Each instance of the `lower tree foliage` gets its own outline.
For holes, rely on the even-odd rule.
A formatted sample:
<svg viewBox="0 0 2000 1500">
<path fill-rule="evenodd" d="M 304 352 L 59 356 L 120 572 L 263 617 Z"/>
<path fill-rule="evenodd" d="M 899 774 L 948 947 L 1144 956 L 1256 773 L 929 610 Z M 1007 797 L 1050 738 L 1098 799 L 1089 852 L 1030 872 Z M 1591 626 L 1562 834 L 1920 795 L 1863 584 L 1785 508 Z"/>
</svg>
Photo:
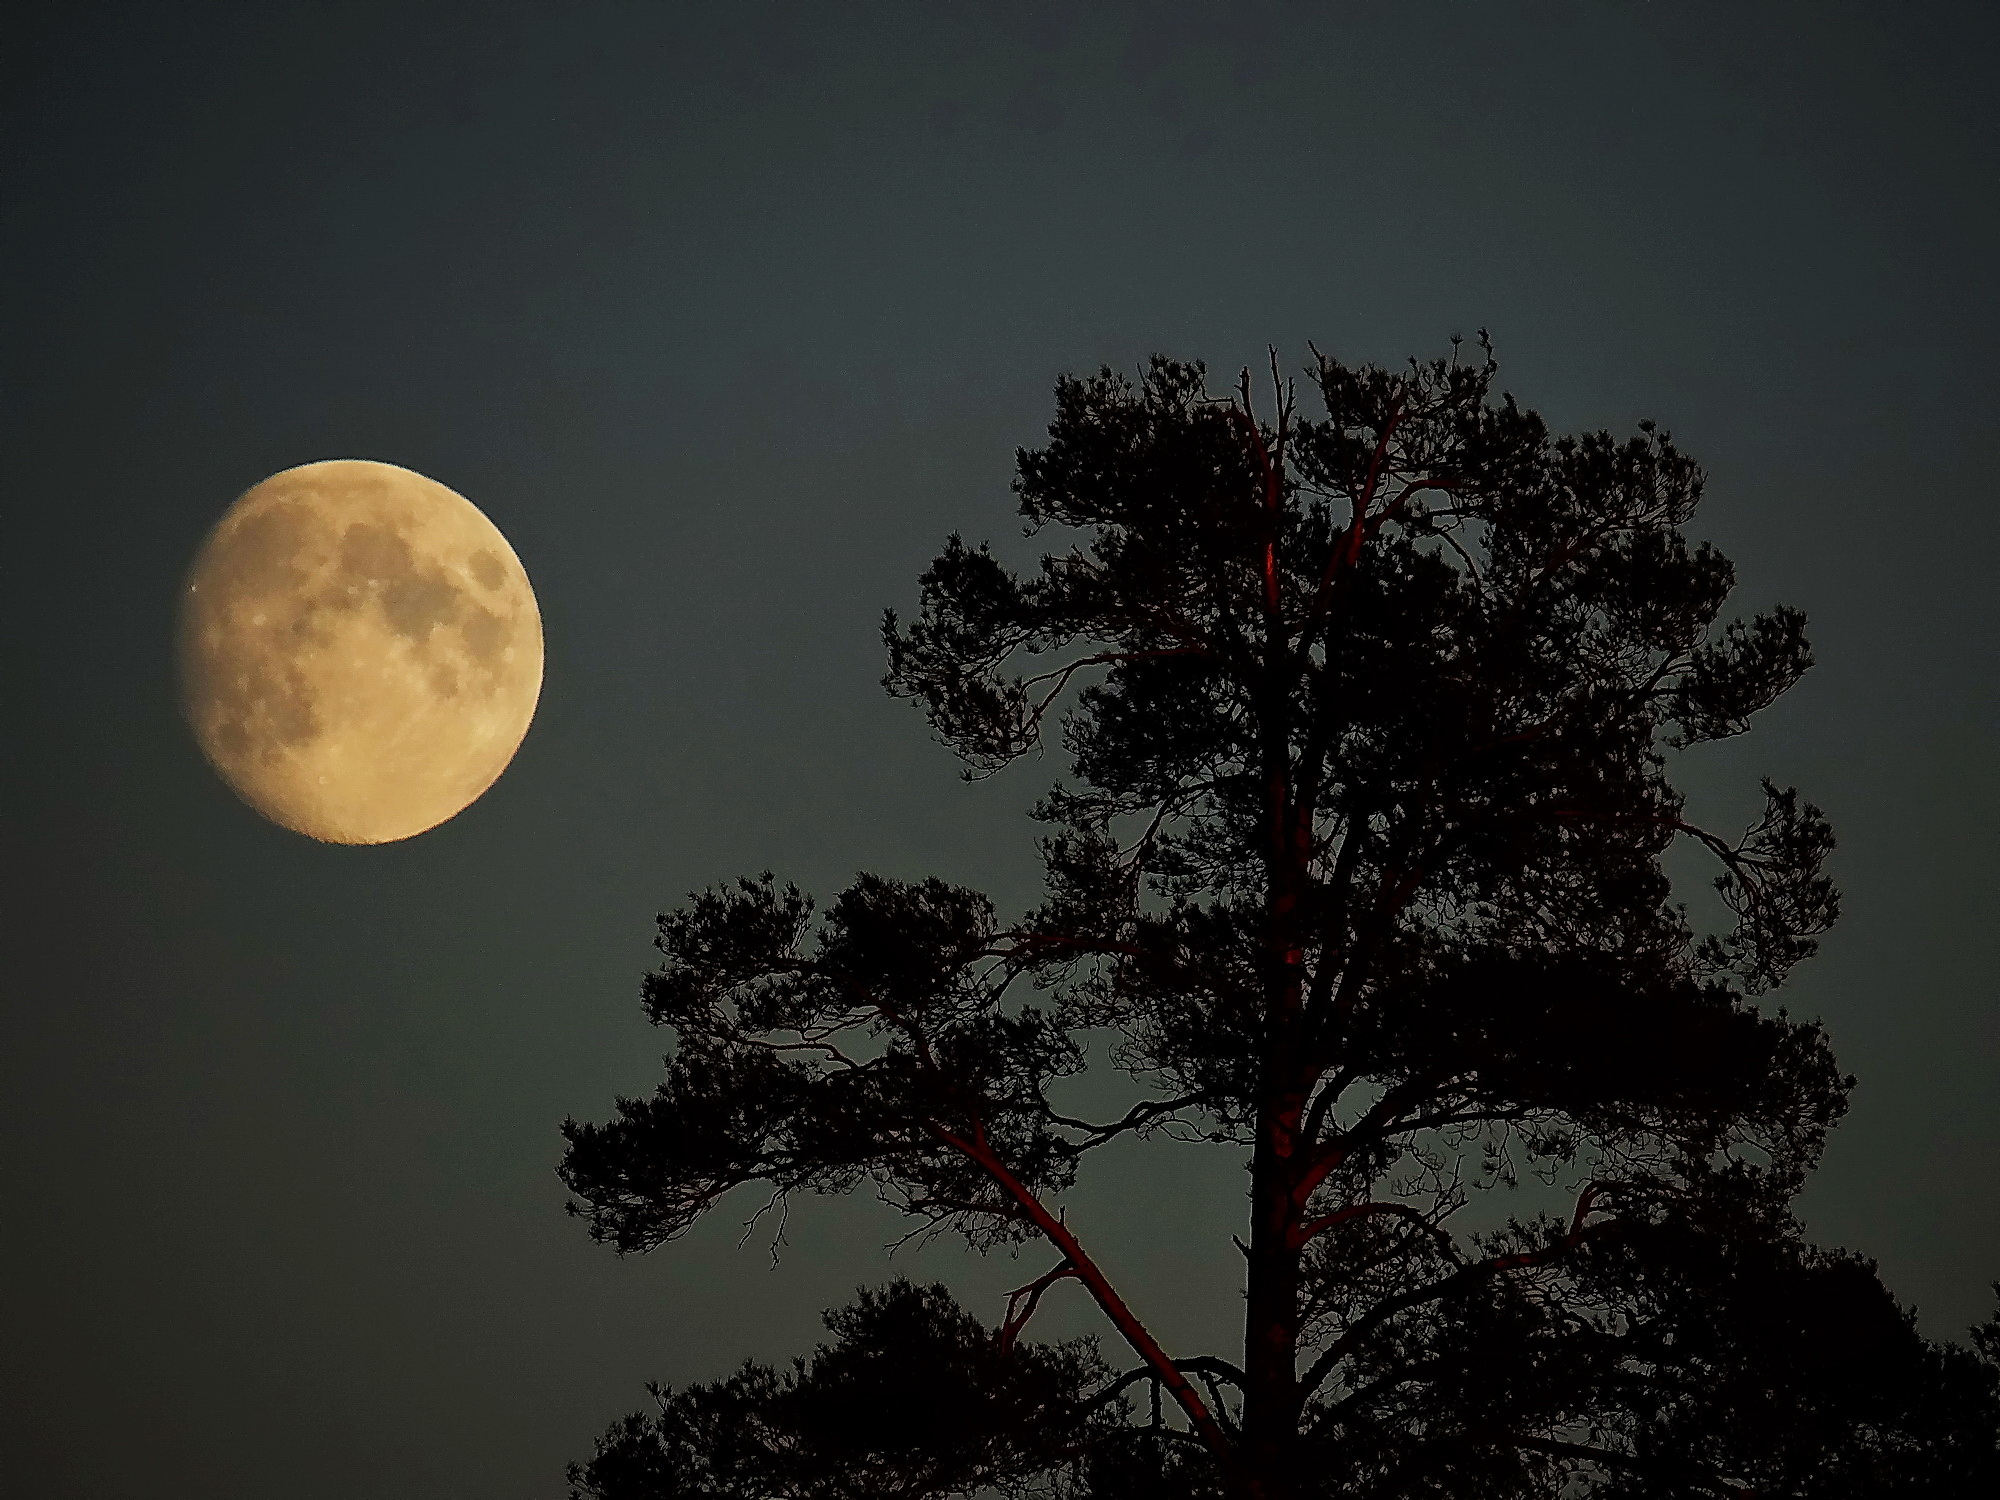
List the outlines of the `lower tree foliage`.
<svg viewBox="0 0 2000 1500">
<path fill-rule="evenodd" d="M 1703 478 L 1664 434 L 1559 436 L 1454 355 L 1394 372 L 1316 357 L 1308 375 L 1324 415 L 1307 419 L 1274 368 L 1270 409 L 1208 391 L 1201 366 L 1156 359 L 1136 386 L 1110 373 L 1060 383 L 1048 446 L 1020 454 L 1016 487 L 1029 528 L 1068 540 L 1026 578 L 954 537 L 924 577 L 918 617 L 887 622 L 890 691 L 913 700 L 977 776 L 1035 750 L 1057 711 L 1071 772 L 1041 803 L 1047 899 L 1013 921 L 964 887 L 863 876 L 825 907 L 767 875 L 709 891 L 664 917 L 644 1005 L 673 1040 L 662 1086 L 601 1124 L 567 1123 L 563 1176 L 594 1237 L 630 1253 L 672 1241 L 739 1185 L 787 1194 L 872 1190 L 918 1222 L 983 1247 L 1046 1245 L 1051 1261 L 989 1327 L 938 1288 L 894 1283 L 827 1317 L 832 1340 L 809 1358 L 675 1391 L 611 1429 L 571 1482 L 598 1500 L 1013 1495 L 1112 1497 L 1946 1497 L 2000 1494 L 2000 1321 L 1962 1347 L 1925 1340 L 1864 1260 L 1810 1245 L 1791 1210 L 1848 1092 L 1821 1031 L 1768 998 L 1836 916 L 1827 822 L 1792 790 L 1765 783 L 1762 813 L 1740 834 L 1694 823 L 1667 772 L 1687 747 L 1739 733 L 1811 664 L 1796 611 L 1722 621 L 1728 561 L 1684 536 Z M 1148 1330 L 1140 1293 L 1109 1278 L 1061 1201 L 1092 1150 L 1126 1138 L 1233 1144 L 1247 1164 L 1241 1348 L 1171 1353 Z M 1104 1314 L 1103 1340 L 1047 1345 L 1024 1336 L 1045 1291 L 1075 1280 Z M 1108 1046 L 1129 1103 L 1102 1120 L 1067 1114 L 1052 1098 Z M 1677 839 L 1714 860 L 1717 924 L 1696 922 L 1662 869 Z M 1530 1174 L 1563 1196 L 1563 1211 L 1506 1219 L 1474 1211 Z"/>
<path fill-rule="evenodd" d="M 595 1460 L 577 1476 L 588 1492 L 608 1496 L 734 1497 L 754 1495 L 824 1497 L 1033 1492 L 1038 1477 L 1073 1467 L 1103 1444 L 1123 1437 L 1122 1410 L 1099 1394 L 1109 1372 L 1092 1344 L 998 1346 L 991 1332 L 956 1304 L 945 1289 L 899 1281 L 826 1318 L 835 1341 L 783 1372 L 751 1363 L 728 1379 L 675 1392 L 655 1387 L 656 1414 L 629 1417 L 605 1436 Z"/>
</svg>

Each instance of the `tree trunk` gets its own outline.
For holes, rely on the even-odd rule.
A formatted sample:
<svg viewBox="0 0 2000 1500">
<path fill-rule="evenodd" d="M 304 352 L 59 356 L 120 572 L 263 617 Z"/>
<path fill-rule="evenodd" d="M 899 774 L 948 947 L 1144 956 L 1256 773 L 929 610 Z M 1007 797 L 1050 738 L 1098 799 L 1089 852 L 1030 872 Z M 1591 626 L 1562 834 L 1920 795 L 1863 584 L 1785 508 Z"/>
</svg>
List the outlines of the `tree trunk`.
<svg viewBox="0 0 2000 1500">
<path fill-rule="evenodd" d="M 1304 1000 L 1302 953 L 1297 931 L 1299 897 L 1305 882 L 1310 843 L 1299 840 L 1302 809 L 1295 804 L 1288 725 L 1292 667 L 1289 642 L 1284 639 L 1275 586 L 1275 531 L 1267 555 L 1267 691 L 1264 697 L 1263 765 L 1268 791 L 1268 834 L 1265 1014 L 1256 1139 L 1253 1147 L 1244 1358 L 1245 1387 L 1239 1485 L 1249 1500 L 1295 1500 L 1301 1491 L 1297 1460 L 1301 1401 L 1297 1365 L 1299 1325 L 1300 1254 L 1291 1234 L 1301 1206 L 1295 1200 L 1305 1096 L 1297 1078 Z"/>
<path fill-rule="evenodd" d="M 1244 1360 L 1245 1380 L 1241 1486 L 1255 1500 L 1295 1500 L 1299 1490 L 1296 1456 L 1299 1434 L 1300 1397 L 1297 1358 L 1300 1256 L 1291 1243 L 1293 1149 L 1303 1102 L 1289 1093 L 1276 1101 L 1260 1125 L 1252 1163 L 1252 1220 L 1248 1262 Z"/>
</svg>

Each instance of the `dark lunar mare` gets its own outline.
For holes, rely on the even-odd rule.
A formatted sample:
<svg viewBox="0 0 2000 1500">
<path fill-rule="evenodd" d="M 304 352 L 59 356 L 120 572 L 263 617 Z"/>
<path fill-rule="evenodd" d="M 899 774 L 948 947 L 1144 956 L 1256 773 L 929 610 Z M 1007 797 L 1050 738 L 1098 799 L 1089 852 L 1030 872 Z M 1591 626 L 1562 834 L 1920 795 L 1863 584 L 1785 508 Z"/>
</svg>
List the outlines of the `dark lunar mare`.
<svg viewBox="0 0 2000 1500">
<path fill-rule="evenodd" d="M 1797 611 L 1723 620 L 1731 565 L 1685 536 L 1704 478 L 1661 431 L 1558 437 L 1493 385 L 1483 353 L 1386 370 L 1314 358 L 1309 417 L 1279 377 L 1261 414 L 1245 381 L 1219 398 L 1198 366 L 1156 359 L 1136 385 L 1110 373 L 1059 382 L 1048 445 L 1018 455 L 1020 510 L 1052 550 L 1027 577 L 954 537 L 924 577 L 917 618 L 887 623 L 888 681 L 980 775 L 1035 749 L 1057 710 L 1072 771 L 1041 803 L 1047 899 L 1013 919 L 967 888 L 863 877 L 824 908 L 768 876 L 709 891 L 664 917 L 644 1005 L 674 1039 L 663 1085 L 598 1126 L 568 1122 L 563 1176 L 594 1236 L 628 1253 L 673 1240 L 733 1188 L 877 1193 L 917 1220 L 984 1246 L 1041 1241 L 1049 1266 L 986 1328 L 938 1289 L 895 1284 L 828 1318 L 834 1341 L 796 1364 L 656 1394 L 657 1411 L 614 1426 L 572 1483 L 600 1499 L 974 1495 L 1365 1497 L 1973 1496 L 2000 1493 L 1994 1324 L 1966 1348 L 1924 1340 L 1864 1259 L 1809 1245 L 1791 1209 L 1848 1092 L 1821 1031 L 1768 999 L 1836 915 L 1827 822 L 1793 791 L 1766 783 L 1753 826 L 1730 834 L 1694 825 L 1667 774 L 1677 752 L 1739 733 L 1810 665 Z M 1247 1160 L 1242 1347 L 1189 1355 L 1163 1350 L 1057 1205 L 1090 1150 L 1124 1136 L 1231 1143 Z M 1050 1103 L 1105 1034 L 1132 1093 L 1125 1113 L 1088 1121 Z M 1041 1292 L 1076 1279 L 1105 1314 L 1102 1347 L 1023 1339 Z M 1714 859 L 1717 927 L 1698 931 L 1661 867 L 1676 839 Z M 1513 1216 L 1467 1211 L 1532 1174 L 1563 1207 Z"/>
</svg>

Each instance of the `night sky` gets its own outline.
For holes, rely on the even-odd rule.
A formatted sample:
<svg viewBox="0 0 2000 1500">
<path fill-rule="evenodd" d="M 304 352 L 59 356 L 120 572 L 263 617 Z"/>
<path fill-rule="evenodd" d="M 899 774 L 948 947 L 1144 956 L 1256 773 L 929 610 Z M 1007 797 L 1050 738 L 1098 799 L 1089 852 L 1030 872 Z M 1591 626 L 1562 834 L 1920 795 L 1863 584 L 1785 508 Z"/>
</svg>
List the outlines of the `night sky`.
<svg viewBox="0 0 2000 1500">
<path fill-rule="evenodd" d="M 1728 822 L 1766 774 L 1797 784 L 1834 819 L 1848 914 L 1786 1001 L 1824 1019 L 1858 1090 L 1804 1207 L 1818 1237 L 1867 1252 L 1937 1337 L 1987 1314 L 2000 1264 L 2000 920 L 1996 556 L 2000 8 L 1930 3 L 970 4 L 65 4 L 11 19 L 0 91 L 0 421 L 6 530 L 4 1135 L 5 1487 L 17 1495 L 528 1500 L 562 1493 L 561 1469 L 654 1378 L 682 1382 L 807 1347 L 821 1308 L 897 1271 L 948 1278 L 986 1316 L 1040 1261 L 977 1263 L 948 1244 L 885 1256 L 899 1223 L 872 1202 L 800 1201 L 775 1270 L 768 1220 L 738 1249 L 748 1197 L 678 1247 L 622 1263 L 562 1215 L 557 1126 L 652 1085 L 663 1045 L 636 1005 L 656 913 L 696 886 L 768 867 L 828 895 L 859 869 L 979 884 L 1015 909 L 1035 892 L 1030 803 L 1058 769 L 1052 758 L 967 787 L 914 711 L 883 696 L 878 625 L 953 529 L 1027 557 L 1008 491 L 1014 448 L 1039 440 L 1056 375 L 1163 353 L 1207 359 L 1223 384 L 1267 349 L 1396 362 L 1489 327 L 1506 387 L 1562 430 L 1658 419 L 1712 476 L 1697 530 L 1737 560 L 1743 609 L 1790 601 L 1808 611 L 1821 665 L 1751 734 L 1691 760 L 1693 806 Z M 549 658 L 540 714 L 511 770 L 464 815 L 406 844 L 324 847 L 258 820 L 206 768 L 176 712 L 170 652 L 174 591 L 203 534 L 238 492 L 278 468 L 347 455 L 402 463 L 462 491 L 510 537 L 541 596 Z M 1235 1342 L 1234 1160 L 1172 1151 L 1117 1157 L 1070 1206 L 1170 1347 Z M 1056 1295 L 1046 1333 L 1092 1327 L 1083 1298 Z"/>
</svg>

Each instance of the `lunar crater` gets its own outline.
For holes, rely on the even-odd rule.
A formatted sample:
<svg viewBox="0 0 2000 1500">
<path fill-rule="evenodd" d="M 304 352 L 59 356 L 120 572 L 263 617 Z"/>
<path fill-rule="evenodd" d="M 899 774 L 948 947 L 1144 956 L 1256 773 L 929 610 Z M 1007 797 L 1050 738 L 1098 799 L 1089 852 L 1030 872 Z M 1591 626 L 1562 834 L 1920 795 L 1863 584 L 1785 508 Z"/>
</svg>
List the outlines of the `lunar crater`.
<svg viewBox="0 0 2000 1500">
<path fill-rule="evenodd" d="M 498 590 L 506 580 L 506 571 L 499 558 L 490 551 L 483 550 L 473 553 L 469 561 L 469 567 L 476 581 L 486 590 Z"/>
</svg>

